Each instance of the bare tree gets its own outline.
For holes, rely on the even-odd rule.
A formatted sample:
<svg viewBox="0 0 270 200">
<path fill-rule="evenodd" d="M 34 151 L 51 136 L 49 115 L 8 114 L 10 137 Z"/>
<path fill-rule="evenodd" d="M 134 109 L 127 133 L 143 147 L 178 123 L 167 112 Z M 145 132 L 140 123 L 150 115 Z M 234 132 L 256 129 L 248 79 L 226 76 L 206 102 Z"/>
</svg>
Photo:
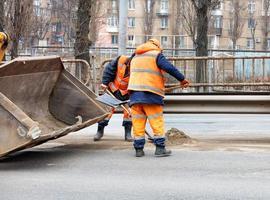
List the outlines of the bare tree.
<svg viewBox="0 0 270 200">
<path fill-rule="evenodd" d="M 153 33 L 153 24 L 154 12 L 155 2 L 157 1 L 153 0 L 144 0 L 144 33 L 147 37 L 147 35 L 152 35 Z M 145 39 L 147 39 L 146 37 Z"/>
<path fill-rule="evenodd" d="M 89 26 L 91 18 L 91 14 L 92 4 L 96 1 L 92 0 L 79 0 L 78 4 L 77 17 L 76 32 L 75 51 L 75 56 L 77 59 L 81 59 L 85 60 L 89 63 L 90 62 L 89 49 L 91 43 L 88 37 L 89 31 Z M 88 73 L 87 68 L 84 67 L 82 70 L 82 81 L 85 82 L 87 81 Z"/>
<path fill-rule="evenodd" d="M 104 19 L 105 15 L 103 11 L 102 13 L 102 0 L 96 0 L 92 5 L 90 13 L 91 13 L 91 17 L 89 25 L 89 35 L 88 35 L 91 45 L 94 45 L 97 39 L 98 35 L 98 30 L 102 23 L 102 19 Z"/>
<path fill-rule="evenodd" d="M 220 4 L 220 0 L 190 0 L 192 3 L 195 9 L 196 17 L 197 21 L 196 26 L 196 38 L 195 40 L 196 56 L 207 56 L 208 54 L 208 29 L 209 15 L 209 11 L 210 11 L 216 6 L 219 4 Z"/>
<path fill-rule="evenodd" d="M 263 0 L 263 8 L 262 25 L 263 41 L 263 48 L 264 50 L 268 50 L 268 35 L 270 32 L 270 0 Z"/>
<path fill-rule="evenodd" d="M 77 21 L 76 20 L 77 8 L 78 0 L 51 0 L 51 5 L 52 3 L 51 10 L 51 17 L 52 19 L 51 26 L 54 27 L 52 44 L 57 45 L 70 45 L 70 43 L 74 40 L 75 36 L 75 29 Z M 63 37 L 62 38 L 61 40 L 56 40 L 59 39 L 59 36 Z"/>
<path fill-rule="evenodd" d="M 0 31 L 3 31 L 4 29 L 5 13 L 4 10 L 5 12 L 4 8 L 5 0 L 1 0 L 0 3 Z"/>
<path fill-rule="evenodd" d="M 44 39 L 48 32 L 51 25 L 52 18 L 51 11 L 49 8 L 45 8 L 39 7 L 41 8 L 36 7 L 38 8 L 34 8 L 34 11 L 32 15 L 33 15 L 31 23 L 31 28 L 32 32 L 31 37 L 31 45 L 35 45 L 34 44 L 38 45 L 40 40 L 44 40 Z"/>
<path fill-rule="evenodd" d="M 11 56 L 13 58 L 17 57 L 18 53 L 19 41 L 22 41 L 22 43 L 25 43 L 24 39 L 28 38 L 28 37 L 30 33 L 29 24 L 31 21 L 30 17 L 33 10 L 33 0 L 16 0 L 12 1 L 8 1 L 6 2 L 7 4 L 5 9 L 3 9 L 7 12 L 6 21 L 8 22 L 7 25 L 8 32 L 10 33 L 12 41 Z"/>
<path fill-rule="evenodd" d="M 175 35 L 175 39 L 172 42 L 172 46 L 175 48 L 179 48 L 180 40 L 180 36 L 179 36 L 182 29 L 182 17 L 181 13 L 182 9 L 181 8 L 183 0 L 176 0 L 175 3 L 176 3 L 175 8 L 176 6 L 176 19 L 175 23 L 171 23 L 173 27 L 173 35 Z"/>
<path fill-rule="evenodd" d="M 196 54 L 196 56 L 207 56 L 208 54 L 208 34 L 209 16 L 209 12 L 215 7 L 220 4 L 220 0 L 190 0 L 194 7 L 196 15 L 196 38 L 194 42 L 195 46 Z M 207 68 L 207 66 L 205 62 L 199 59 L 196 63 L 196 82 L 199 83 L 204 83 L 208 81 Z M 197 89 L 200 90 L 200 88 Z"/>
<path fill-rule="evenodd" d="M 196 19 L 196 15 L 194 7 L 191 1 L 189 0 L 188 1 L 184 0 L 177 0 L 177 20 L 179 24 L 182 20 L 183 28 L 185 31 L 189 36 L 195 45 L 196 41 L 196 37 L 195 39 L 196 31 L 196 26 L 197 22 Z"/>
<path fill-rule="evenodd" d="M 257 22 L 255 18 L 253 13 L 250 13 L 249 15 L 248 24 L 250 31 L 252 39 L 252 49 L 255 50 L 256 48 L 256 40 L 255 36 L 257 24 Z"/>
<path fill-rule="evenodd" d="M 235 51 L 236 48 L 237 40 L 241 37 L 244 24 L 244 13 L 245 7 L 241 2 L 240 0 L 233 0 L 231 3 L 231 10 L 229 30 L 229 35 L 232 41 L 232 47 Z"/>
</svg>

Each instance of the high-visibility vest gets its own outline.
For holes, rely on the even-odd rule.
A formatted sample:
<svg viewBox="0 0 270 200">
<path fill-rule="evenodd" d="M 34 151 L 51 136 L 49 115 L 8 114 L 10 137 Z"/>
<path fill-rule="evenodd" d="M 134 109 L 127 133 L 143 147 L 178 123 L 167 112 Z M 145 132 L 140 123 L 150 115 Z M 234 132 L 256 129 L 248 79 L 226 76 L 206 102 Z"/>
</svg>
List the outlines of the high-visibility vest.
<svg viewBox="0 0 270 200">
<path fill-rule="evenodd" d="M 146 91 L 151 92 L 157 94 L 161 96 L 164 96 L 165 92 L 164 91 L 165 88 L 164 83 L 165 82 L 163 73 L 165 73 L 157 66 L 156 61 L 157 57 L 160 52 L 159 50 L 150 50 L 140 54 L 136 54 L 131 61 L 130 68 L 130 78 L 128 88 L 128 90 L 135 91 Z"/>
<path fill-rule="evenodd" d="M 120 91 L 122 95 L 126 95 L 128 93 L 127 86 L 128 88 L 129 76 L 129 71 L 128 74 L 125 76 L 127 68 L 127 61 L 128 57 L 126 56 L 120 56 L 119 60 L 118 58 L 117 69 L 116 76 L 114 80 L 114 81 L 109 83 L 109 88 L 110 88 L 112 92 L 114 92 L 118 90 Z"/>
<path fill-rule="evenodd" d="M 5 42 L 8 42 L 9 38 L 9 37 L 6 33 L 2 32 L 0 32 L 0 63 L 2 61 L 5 53 L 5 49 L 2 48 Z"/>
</svg>

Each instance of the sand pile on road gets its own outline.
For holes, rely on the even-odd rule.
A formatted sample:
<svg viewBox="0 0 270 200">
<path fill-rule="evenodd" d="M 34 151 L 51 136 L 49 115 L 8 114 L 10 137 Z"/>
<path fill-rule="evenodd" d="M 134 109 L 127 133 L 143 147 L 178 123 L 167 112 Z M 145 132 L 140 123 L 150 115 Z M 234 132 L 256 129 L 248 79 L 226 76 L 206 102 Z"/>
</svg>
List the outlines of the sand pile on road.
<svg viewBox="0 0 270 200">
<path fill-rule="evenodd" d="M 166 132 L 167 142 L 167 144 L 171 145 L 175 145 L 187 143 L 191 143 L 192 141 L 192 139 L 182 131 L 179 130 L 175 128 L 172 128 Z"/>
</svg>

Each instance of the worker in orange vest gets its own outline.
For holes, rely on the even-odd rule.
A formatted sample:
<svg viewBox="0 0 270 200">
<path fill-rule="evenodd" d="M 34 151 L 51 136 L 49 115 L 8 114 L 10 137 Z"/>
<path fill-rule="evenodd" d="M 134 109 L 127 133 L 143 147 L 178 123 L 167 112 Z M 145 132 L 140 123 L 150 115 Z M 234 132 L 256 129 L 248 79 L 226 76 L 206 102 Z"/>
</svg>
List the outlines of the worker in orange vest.
<svg viewBox="0 0 270 200">
<path fill-rule="evenodd" d="M 8 34 L 4 32 L 0 32 L 0 63 L 3 59 L 5 54 L 5 52 L 8 46 L 8 44 L 10 40 L 10 38 Z"/>
<path fill-rule="evenodd" d="M 108 64 L 105 68 L 103 73 L 102 82 L 101 86 L 103 90 L 109 89 L 112 94 L 118 99 L 122 101 L 125 101 L 129 99 L 129 95 L 127 90 L 130 73 L 130 60 L 133 58 L 122 55 Z M 132 123 L 131 120 L 130 115 L 125 109 L 124 112 L 122 125 L 125 129 L 125 140 L 128 141 L 133 141 L 131 134 Z M 104 133 L 104 128 L 108 125 L 109 121 L 113 114 L 115 110 L 113 109 L 112 108 L 111 114 L 104 120 L 99 122 L 98 125 L 98 129 L 96 134 L 94 137 L 94 141 L 98 141 L 99 140 L 103 137 Z"/>
<path fill-rule="evenodd" d="M 185 78 L 184 75 L 179 72 L 177 68 L 172 65 L 165 57 L 162 53 L 162 49 L 160 43 L 157 39 L 150 39 L 150 40 L 136 48 L 135 55 L 131 61 L 130 68 L 130 78 L 128 88 L 130 95 L 130 103 L 132 115 L 132 119 L 134 140 L 134 146 L 136 153 L 136 157 L 141 157 L 145 155 L 143 150 L 145 143 L 145 127 L 147 118 L 154 133 L 154 144 L 156 145 L 155 156 L 161 157 L 170 155 L 172 151 L 165 149 L 165 133 L 164 129 L 163 106 L 164 105 L 163 100 L 165 94 L 164 89 L 165 89 L 164 82 L 164 72 L 168 73 L 180 81 L 180 85 L 183 87 L 188 87 L 189 83 Z"/>
</svg>

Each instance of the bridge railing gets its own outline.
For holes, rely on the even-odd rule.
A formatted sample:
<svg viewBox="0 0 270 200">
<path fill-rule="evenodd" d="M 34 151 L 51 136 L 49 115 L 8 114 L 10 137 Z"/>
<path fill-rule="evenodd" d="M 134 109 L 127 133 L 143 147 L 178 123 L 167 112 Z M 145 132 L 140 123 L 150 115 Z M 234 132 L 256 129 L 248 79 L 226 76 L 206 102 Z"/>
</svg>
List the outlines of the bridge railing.
<svg viewBox="0 0 270 200">
<path fill-rule="evenodd" d="M 243 56 L 245 57 L 233 56 L 225 56 L 221 57 L 193 57 L 171 58 L 168 59 L 192 82 L 189 92 L 232 92 L 265 91 L 269 91 L 270 79 L 270 56 L 255 56 L 251 57 Z M 168 76 L 167 85 L 172 87 L 178 84 L 176 80 Z"/>
<path fill-rule="evenodd" d="M 169 93 L 221 93 L 227 93 L 266 92 L 270 91 L 270 56 L 221 56 L 217 57 L 170 57 L 168 58 L 185 76 L 191 83 L 190 87 L 186 90 L 180 89 L 178 81 L 169 75 L 165 74 L 166 82 L 166 87 L 171 89 L 166 91 Z M 106 59 L 98 66 L 94 67 L 95 74 L 91 80 L 91 84 L 94 85 L 95 91 L 98 92 L 98 87 L 101 83 L 102 74 L 105 66 L 113 59 Z"/>
</svg>

